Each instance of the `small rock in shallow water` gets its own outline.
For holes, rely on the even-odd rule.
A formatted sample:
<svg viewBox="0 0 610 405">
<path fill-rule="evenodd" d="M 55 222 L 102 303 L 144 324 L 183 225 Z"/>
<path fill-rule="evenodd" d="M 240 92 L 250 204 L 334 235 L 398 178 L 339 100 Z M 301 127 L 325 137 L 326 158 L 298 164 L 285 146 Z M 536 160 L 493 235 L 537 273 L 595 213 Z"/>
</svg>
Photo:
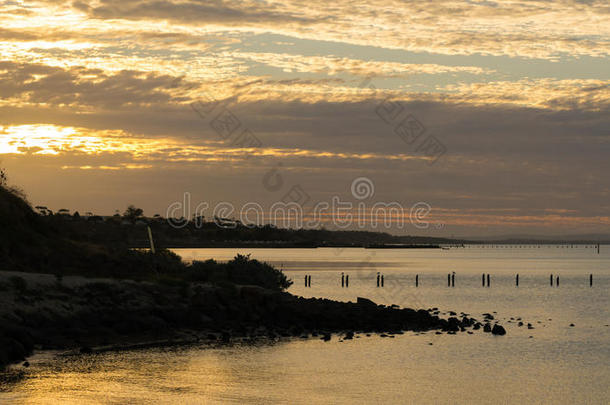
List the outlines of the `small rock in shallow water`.
<svg viewBox="0 0 610 405">
<path fill-rule="evenodd" d="M 520 327 L 524 325 L 525 324 L 521 321 L 519 322 L 518 323 L 519 328 Z"/>
<path fill-rule="evenodd" d="M 572 327 L 576 326 L 572 323 L 568 326 Z"/>
<path fill-rule="evenodd" d="M 22 364 L 24 368 L 25 366 L 26 368 L 30 366 L 30 363 L 27 361 L 26 361 Z"/>
<path fill-rule="evenodd" d="M 492 329 L 490 324 L 488 323 L 487 322 L 484 326 L 483 330 L 488 333 L 491 332 Z"/>
<path fill-rule="evenodd" d="M 331 340 L 331 334 L 329 333 L 325 333 L 321 339 L 321 340 L 326 341 L 326 342 Z"/>
<path fill-rule="evenodd" d="M 506 333 L 506 331 L 504 327 L 498 324 L 495 324 L 491 332 L 494 335 L 505 335 Z"/>
</svg>

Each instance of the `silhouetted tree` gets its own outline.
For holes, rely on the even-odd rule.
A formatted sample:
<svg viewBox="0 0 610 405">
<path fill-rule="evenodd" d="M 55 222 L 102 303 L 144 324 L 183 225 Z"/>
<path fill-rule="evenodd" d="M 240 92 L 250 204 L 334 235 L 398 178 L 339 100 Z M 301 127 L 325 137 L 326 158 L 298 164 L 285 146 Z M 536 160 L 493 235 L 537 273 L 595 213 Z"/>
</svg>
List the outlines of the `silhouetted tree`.
<svg viewBox="0 0 610 405">
<path fill-rule="evenodd" d="M 135 207 L 134 205 L 130 205 L 125 212 L 124 211 L 123 217 L 132 221 L 136 221 L 139 218 L 143 216 L 143 210 L 140 208 Z"/>
</svg>

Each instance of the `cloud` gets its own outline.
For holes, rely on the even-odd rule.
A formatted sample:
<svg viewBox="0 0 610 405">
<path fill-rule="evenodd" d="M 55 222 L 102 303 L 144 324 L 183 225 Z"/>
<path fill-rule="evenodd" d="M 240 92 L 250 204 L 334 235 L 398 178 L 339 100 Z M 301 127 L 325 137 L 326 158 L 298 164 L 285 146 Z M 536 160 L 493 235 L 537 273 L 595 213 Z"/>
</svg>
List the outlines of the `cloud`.
<svg viewBox="0 0 610 405">
<path fill-rule="evenodd" d="M 348 73 L 352 75 L 365 77 L 369 76 L 382 77 L 404 77 L 411 74 L 430 74 L 453 73 L 459 72 L 479 75 L 493 72 L 493 70 L 472 66 L 453 66 L 434 64 L 413 64 L 379 61 L 368 61 L 350 58 L 327 56 L 308 56 L 295 54 L 240 52 L 231 52 L 230 56 L 239 59 L 244 59 L 279 68 L 288 72 L 307 73 L 325 73 L 331 75 L 343 73 Z"/>
<path fill-rule="evenodd" d="M 584 2 L 560 1 L 473 2 L 437 1 L 388 1 L 381 5 L 364 1 L 338 0 L 329 8 L 327 2 L 291 0 L 261 4 L 255 1 L 226 2 L 220 1 L 203 2 L 191 0 L 159 0 L 151 2 L 139 0 L 104 0 L 100 1 L 78 1 L 73 4 L 76 11 L 85 13 L 91 18 L 104 20 L 167 21 L 175 25 L 207 26 L 210 30 L 237 29 L 284 34 L 298 38 L 306 38 L 423 52 L 433 52 L 454 55 L 490 54 L 555 59 L 564 54 L 571 55 L 608 56 L 610 49 L 608 30 L 610 14 L 608 5 L 601 1 Z"/>
<path fill-rule="evenodd" d="M 74 107 L 83 111 L 91 107 L 100 108 L 118 109 L 132 106 L 141 106 L 155 104 L 165 104 L 178 101 L 169 94 L 170 90 L 179 86 L 180 82 L 171 76 L 150 74 L 134 71 L 123 71 L 107 74 L 98 69 L 89 69 L 78 67 L 64 69 L 40 64 L 25 64 L 3 61 L 0 65 L 0 91 L 5 99 L 2 104 L 11 104 L 16 102 L 20 104 L 47 105 Z"/>
<path fill-rule="evenodd" d="M 187 191 L 199 192 L 201 199 L 278 201 L 292 184 L 302 185 L 315 201 L 340 193 L 348 198 L 350 181 L 363 175 L 374 180 L 379 200 L 409 202 L 425 201 L 433 206 L 439 220 L 459 230 L 467 226 L 607 229 L 610 162 L 609 80 L 603 68 L 610 49 L 609 8 L 604 2 L 547 1 L 481 2 L 444 1 L 335 1 L 260 1 L 110 0 L 68 2 L 64 1 L 1 2 L 3 26 L 0 30 L 0 154 L 16 181 L 34 194 L 31 199 L 64 206 L 66 197 L 100 211 L 125 202 L 125 190 L 156 212 Z M 412 143 L 397 135 L 397 125 L 410 115 L 448 149 L 435 165 Z M 264 189 L 261 179 L 272 167 L 281 167 L 286 187 L 274 194 Z M 223 135 L 209 123 L 227 110 L 238 124 L 231 137 Z M 233 139 L 247 129 L 261 141 L 258 148 L 241 148 Z M 383 101 L 395 103 L 401 114 L 387 121 L 378 114 Z M 214 111 L 204 120 L 188 106 L 195 101 Z"/>
</svg>

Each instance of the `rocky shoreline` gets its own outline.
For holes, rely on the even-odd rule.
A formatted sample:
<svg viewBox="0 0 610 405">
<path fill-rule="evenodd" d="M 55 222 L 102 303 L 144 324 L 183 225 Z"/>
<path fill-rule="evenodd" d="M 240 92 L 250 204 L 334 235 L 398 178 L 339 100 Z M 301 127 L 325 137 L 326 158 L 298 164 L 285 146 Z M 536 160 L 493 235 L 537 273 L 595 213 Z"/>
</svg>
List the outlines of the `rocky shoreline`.
<svg viewBox="0 0 610 405">
<path fill-rule="evenodd" d="M 0 272 L 0 366 L 24 361 L 35 350 L 55 349 L 87 352 L 181 343 L 247 341 L 293 337 L 329 340 L 337 333 L 344 339 L 350 339 L 357 333 L 399 334 L 405 331 L 424 331 L 435 330 L 451 334 L 480 328 L 498 335 L 505 334 L 504 328 L 464 316 L 452 316 L 447 319 L 439 318 L 437 308 L 416 310 L 379 305 L 365 298 L 358 298 L 357 302 L 339 302 L 326 299 L 297 297 L 286 292 L 273 291 L 256 286 L 216 285 L 197 283 L 158 283 L 108 279 L 87 279 L 80 277 L 59 277 L 43 274 Z"/>
</svg>

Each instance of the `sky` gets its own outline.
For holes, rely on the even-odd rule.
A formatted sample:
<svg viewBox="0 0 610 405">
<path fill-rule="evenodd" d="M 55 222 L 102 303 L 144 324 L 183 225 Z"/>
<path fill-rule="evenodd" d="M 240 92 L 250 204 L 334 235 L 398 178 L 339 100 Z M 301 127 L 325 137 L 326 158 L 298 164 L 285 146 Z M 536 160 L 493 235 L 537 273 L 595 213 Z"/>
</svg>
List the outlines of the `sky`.
<svg viewBox="0 0 610 405">
<path fill-rule="evenodd" d="M 375 203 L 398 203 L 409 220 L 406 226 L 377 230 L 400 234 L 455 236 L 526 234 L 556 235 L 610 232 L 610 5 L 606 1 L 530 0 L 498 1 L 350 1 L 94 0 L 0 0 L 0 165 L 7 170 L 10 182 L 22 188 L 33 205 L 110 215 L 134 203 L 149 215 L 165 213 L 187 197 L 191 207 L 206 203 L 208 218 L 220 202 L 234 206 L 236 217 L 247 204 L 259 204 L 265 211 L 279 201 L 296 201 L 309 210 L 333 199 L 352 204 L 351 213 L 364 203 L 366 213 Z M 412 207 L 426 207 L 420 218 L 413 224 Z M 375 228 L 364 215 L 365 221 L 350 228 Z M 326 212 L 324 227 L 338 228 Z M 358 195 L 360 185 L 366 188 L 365 195 Z"/>
</svg>

